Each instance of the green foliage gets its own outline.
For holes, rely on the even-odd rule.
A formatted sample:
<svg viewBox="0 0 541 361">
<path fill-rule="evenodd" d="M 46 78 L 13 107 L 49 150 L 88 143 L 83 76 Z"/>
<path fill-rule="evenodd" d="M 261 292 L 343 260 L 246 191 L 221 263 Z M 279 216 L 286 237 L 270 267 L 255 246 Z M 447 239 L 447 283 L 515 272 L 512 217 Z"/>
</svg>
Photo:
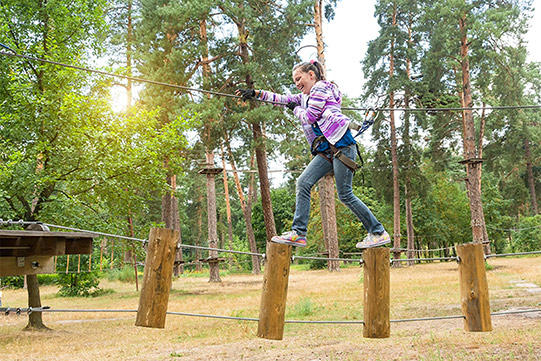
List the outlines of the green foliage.
<svg viewBox="0 0 541 361">
<path fill-rule="evenodd" d="M 24 276 L 8 276 L 6 277 L 1 277 L 0 280 L 0 284 L 2 287 L 17 288 L 23 288 L 24 284 Z"/>
<path fill-rule="evenodd" d="M 1 287 L 5 287 L 4 286 L 15 289 L 24 287 L 24 276 L 8 276 L 6 277 L 0 277 L 0 283 Z M 39 285 L 43 286 L 46 285 L 56 285 L 58 281 L 58 274 L 38 274 L 37 277 Z"/>
<path fill-rule="evenodd" d="M 204 244 L 207 238 L 205 180 L 198 172 L 206 152 L 219 149 L 227 136 L 225 160 L 234 161 L 238 169 L 257 168 L 250 162 L 255 148 L 253 124 L 262 125 L 268 159 L 279 159 L 284 169 L 302 170 L 310 160 L 303 134 L 291 124 L 297 120 L 281 108 L 222 97 L 200 97 L 157 85 L 140 86 L 139 99 L 129 111 L 117 113 L 111 109 L 113 80 L 63 67 L 16 58 L 0 57 L 0 218 L 37 219 L 61 225 L 146 238 L 149 226 L 162 225 L 161 197 L 169 191 L 178 197 L 183 243 Z M 0 27 L 0 41 L 22 54 L 89 67 L 92 58 L 107 53 L 119 74 L 138 72 L 142 78 L 229 93 L 246 85 L 278 92 L 296 91 L 291 82 L 291 66 L 299 60 L 295 53 L 313 18 L 313 0 L 262 3 L 258 0 L 194 0 L 182 1 L 142 0 L 25 2 L 5 0 L 0 5 L 5 22 Z M 528 64 L 523 39 L 531 4 L 527 1 L 503 2 L 432 1 L 429 7 L 422 2 L 379 0 L 374 12 L 381 28 L 377 38 L 370 42 L 363 64 L 367 81 L 362 105 L 388 106 L 390 92 L 394 92 L 396 104 L 432 108 L 461 106 L 459 18 L 465 13 L 470 51 L 470 73 L 475 104 L 508 105 L 540 103 L 541 75 L 539 64 Z M 400 200 L 403 212 L 406 186 L 412 201 L 417 247 L 438 248 L 471 241 L 470 214 L 462 164 L 461 112 L 396 112 L 397 126 Z M 541 200 L 541 148 L 540 113 L 527 110 L 475 112 L 476 140 L 483 151 L 482 194 L 488 234 L 495 251 L 541 249 L 533 203 L 534 194 Z M 362 174 L 354 177 L 354 192 L 392 233 L 393 205 L 389 113 L 382 112 L 371 130 L 375 147 L 361 150 L 366 163 Z M 277 234 L 289 229 L 294 216 L 296 173 L 287 174 L 287 185 L 271 191 Z M 351 252 L 367 232 L 353 214 L 336 199 L 340 251 Z M 90 269 L 117 267 L 128 250 L 134 250 L 139 260 L 145 258 L 142 247 L 123 241 L 108 242 L 102 255 L 96 239 Z M 313 192 L 307 248 L 297 251 L 301 255 L 315 255 L 324 251 L 318 193 Z M 249 251 L 242 209 L 233 182 L 229 180 L 233 236 L 232 245 L 235 250 Z M 259 250 L 266 248 L 266 234 L 256 175 L 252 223 Z M 92 281 L 63 275 L 67 293 L 81 294 L 79 283 L 92 290 Z M 225 200 L 218 196 L 219 235 L 228 233 Z M 235 270 L 250 270 L 251 256 L 236 254 L 232 256 Z M 107 273 L 110 278 L 134 281 L 133 269 L 129 267 Z M 243 173 L 239 179 L 246 197 L 253 173 Z M 336 0 L 326 1 L 325 16 L 331 20 Z M 301 261 L 312 268 L 325 268 L 325 261 Z M 175 173 L 178 187 L 172 190 L 165 180 Z M 3 284 L 23 285 L 20 278 L 3 278 Z M 57 270 L 66 270 L 66 257 L 58 257 Z M 81 269 L 89 269 L 90 257 L 81 256 Z M 202 20 L 206 18 L 207 38 L 200 36 Z M 51 283 L 57 276 L 39 276 L 42 283 Z M 184 251 L 187 262 L 195 259 L 195 251 Z M 224 194 L 223 182 L 216 182 L 216 194 Z M 357 100 L 344 98 L 344 106 L 357 105 Z M 394 74 L 390 76 L 390 53 L 394 56 Z M 72 257 L 68 270 L 73 273 L 77 268 Z M 350 112 L 348 116 L 359 120 L 363 115 Z M 413 80 L 411 74 L 422 74 L 422 80 Z M 130 17 L 133 33 L 127 28 Z M 483 123 L 484 135 L 478 138 Z M 514 233 L 504 229 L 522 229 Z"/>
<path fill-rule="evenodd" d="M 302 317 L 309 316 L 315 313 L 316 312 L 318 307 L 315 305 L 309 297 L 302 297 L 298 303 L 294 305 L 292 309 L 290 309 L 288 313 L 288 317 Z"/>
<path fill-rule="evenodd" d="M 57 294 L 62 297 L 94 297 L 103 293 L 103 291 L 99 286 L 99 278 L 97 274 L 93 272 L 86 273 L 58 274 L 58 284 L 61 286 Z"/>
<path fill-rule="evenodd" d="M 513 241 L 512 245 L 514 250 L 526 252 L 531 251 L 537 251 L 541 250 L 541 215 L 537 215 L 535 216 L 522 218 L 519 223 L 519 230 L 515 233 L 513 237 Z"/>
<path fill-rule="evenodd" d="M 135 283 L 135 270 L 133 266 L 125 266 L 121 269 L 116 269 L 110 270 L 106 272 L 106 278 L 110 281 L 120 281 L 126 283 Z"/>
</svg>

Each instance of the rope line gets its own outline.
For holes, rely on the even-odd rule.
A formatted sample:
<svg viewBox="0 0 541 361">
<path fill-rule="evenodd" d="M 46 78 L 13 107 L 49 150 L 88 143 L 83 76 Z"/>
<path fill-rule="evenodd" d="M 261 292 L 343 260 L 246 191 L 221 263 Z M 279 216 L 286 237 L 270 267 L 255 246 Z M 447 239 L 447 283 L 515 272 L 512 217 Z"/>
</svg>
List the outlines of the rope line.
<svg viewBox="0 0 541 361">
<path fill-rule="evenodd" d="M 17 225 L 42 224 L 48 227 L 99 235 L 141 242 L 143 243 L 148 243 L 148 240 L 133 237 L 121 236 L 113 234 L 86 230 L 77 228 L 61 226 L 37 221 L 26 221 L 22 220 L 14 221 L 10 219 L 6 221 L 0 220 L 0 225 Z M 208 247 L 191 245 L 178 243 L 177 248 L 199 249 L 220 252 L 250 255 L 265 258 L 265 253 L 257 253 L 231 250 Z M 363 263 L 363 259 L 345 258 L 333 258 L 321 257 L 299 256 L 292 256 L 292 261 L 296 259 L 322 260 L 331 261 L 358 262 Z M 458 261 L 458 257 L 450 257 L 417 258 L 403 259 L 390 259 L 391 263 L 396 262 L 421 261 L 452 260 Z M 533 251 L 529 252 L 523 252 L 500 254 L 485 255 L 485 258 L 501 257 L 527 255 L 537 254 L 541 254 L 541 251 Z M 432 251 L 430 250 L 413 250 L 417 252 Z M 351 255 L 360 253 L 347 253 Z M 453 248 L 456 246 L 446 247 L 449 248 Z"/>
<path fill-rule="evenodd" d="M 266 254 L 262 253 L 256 253 L 241 251 L 230 250 L 224 249 L 214 248 L 210 247 L 198 246 L 182 244 L 178 243 L 177 248 L 183 248 L 198 249 L 215 251 L 222 252 L 233 253 L 251 255 L 262 257 L 264 258 Z"/>
<path fill-rule="evenodd" d="M 513 253 L 499 254 L 485 255 L 485 258 L 504 257 L 510 256 L 525 255 L 537 254 L 541 254 L 541 251 L 533 251 L 529 252 L 521 252 Z"/>
<path fill-rule="evenodd" d="M 445 260 L 458 260 L 458 257 L 435 257 L 433 258 L 421 258 L 401 259 L 391 259 L 391 263 L 398 262 L 418 261 L 426 261 Z"/>
<path fill-rule="evenodd" d="M 486 227 L 495 230 L 506 231 L 517 232 L 519 231 L 532 229 L 541 228 L 541 225 L 529 227 L 522 228 L 518 228 L 504 229 L 493 227 L 487 225 Z"/>
<path fill-rule="evenodd" d="M 69 312 L 78 313 L 98 312 L 109 313 L 118 313 L 122 312 L 135 313 L 139 310 L 131 309 L 124 310 L 118 309 L 52 309 L 47 306 L 34 308 L 20 308 L 0 307 L 0 312 L 4 313 L 4 315 L 9 316 L 12 310 L 16 314 L 38 312 L 52 312 L 65 313 Z M 239 317 L 233 316 L 214 315 L 194 313 L 167 311 L 166 314 L 194 317 L 248 321 L 259 321 L 258 318 Z M 285 320 L 284 323 L 297 324 L 364 324 L 364 320 Z M 450 316 L 441 316 L 403 319 L 390 320 L 391 323 L 397 323 L 455 319 L 464 319 L 465 315 L 452 315 Z M 490 314 L 493 316 L 541 312 L 541 308 L 537 309 L 517 310 L 494 312 Z"/>
<path fill-rule="evenodd" d="M 78 66 L 63 63 L 34 57 L 15 53 L 9 53 L 4 51 L 0 51 L 0 55 L 14 58 L 15 57 L 64 67 L 123 79 L 178 89 L 188 92 L 196 92 L 232 98 L 241 99 L 242 97 L 231 94 L 195 88 L 145 79 L 144 78 L 134 77 L 118 74 L 111 73 L 104 71 Z M 502 106 L 480 107 L 460 107 L 438 108 L 385 108 L 363 107 L 342 107 L 343 110 L 368 111 L 372 109 L 379 111 L 406 111 L 421 112 L 444 111 L 482 110 L 502 110 L 525 109 L 540 109 L 541 105 L 522 105 L 518 106 Z M 277 105 L 287 105 L 284 103 L 254 98 L 252 99 L 257 101 Z"/>
<path fill-rule="evenodd" d="M 328 258 L 322 257 L 302 256 L 292 256 L 292 261 L 296 260 L 294 259 L 299 259 L 318 260 L 339 261 L 350 262 L 360 262 L 361 265 L 365 262 L 361 259 L 343 258 Z"/>
<path fill-rule="evenodd" d="M 112 234 L 100 232 L 91 231 L 70 227 L 60 226 L 46 223 L 38 222 L 40 223 L 47 226 L 51 228 L 55 228 L 81 232 L 110 237 L 128 240 L 137 241 L 145 243 L 149 241 L 148 240 L 131 237 L 123 236 Z"/>
</svg>

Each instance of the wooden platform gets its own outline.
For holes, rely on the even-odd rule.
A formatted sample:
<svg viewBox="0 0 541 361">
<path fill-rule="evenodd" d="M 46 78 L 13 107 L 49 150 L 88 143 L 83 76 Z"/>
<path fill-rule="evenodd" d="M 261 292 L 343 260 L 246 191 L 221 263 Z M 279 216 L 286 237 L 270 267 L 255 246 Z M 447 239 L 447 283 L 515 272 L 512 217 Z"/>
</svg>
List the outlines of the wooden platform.
<svg viewBox="0 0 541 361">
<path fill-rule="evenodd" d="M 31 274 L 46 273 L 54 273 L 54 267 L 53 257 L 61 255 L 78 254 L 90 254 L 92 251 L 92 242 L 95 235 L 90 233 L 74 232 L 25 231 L 13 230 L 0 230 L 0 277 Z"/>
</svg>

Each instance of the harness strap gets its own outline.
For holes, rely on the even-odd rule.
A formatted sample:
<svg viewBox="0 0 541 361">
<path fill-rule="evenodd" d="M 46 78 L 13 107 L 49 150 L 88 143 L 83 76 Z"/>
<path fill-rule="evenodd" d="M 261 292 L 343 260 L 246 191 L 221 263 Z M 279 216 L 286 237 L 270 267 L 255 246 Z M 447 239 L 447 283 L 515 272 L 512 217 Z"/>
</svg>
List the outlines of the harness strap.
<svg viewBox="0 0 541 361">
<path fill-rule="evenodd" d="M 332 158 L 336 158 L 342 162 L 348 168 L 355 173 L 355 171 L 363 166 L 364 162 L 361 155 L 357 143 L 356 146 L 357 153 L 361 162 L 360 165 L 348 157 L 332 144 L 329 141 L 329 145 L 331 150 L 331 158 L 326 157 L 323 153 L 317 152 L 317 154 L 321 156 L 327 160 L 332 163 Z M 314 154 L 317 147 L 321 141 L 325 141 L 327 139 L 322 135 L 313 140 L 311 147 L 311 153 Z"/>
</svg>

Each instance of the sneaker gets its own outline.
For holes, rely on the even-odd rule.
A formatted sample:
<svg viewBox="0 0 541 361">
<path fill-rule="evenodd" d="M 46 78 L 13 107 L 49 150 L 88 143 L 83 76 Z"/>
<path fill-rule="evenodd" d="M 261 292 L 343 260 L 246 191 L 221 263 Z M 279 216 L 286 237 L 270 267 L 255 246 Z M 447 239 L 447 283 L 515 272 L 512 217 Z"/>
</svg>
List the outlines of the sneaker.
<svg viewBox="0 0 541 361">
<path fill-rule="evenodd" d="M 271 241 L 275 243 L 290 245 L 300 247 L 304 247 L 307 245 L 306 236 L 300 235 L 298 235 L 296 231 L 292 230 L 284 233 L 281 235 L 272 237 Z"/>
<path fill-rule="evenodd" d="M 370 233 L 364 238 L 362 242 L 358 242 L 356 245 L 356 248 L 368 248 L 380 246 L 391 242 L 391 240 L 389 234 L 385 231 L 381 234 L 376 234 Z"/>
</svg>

